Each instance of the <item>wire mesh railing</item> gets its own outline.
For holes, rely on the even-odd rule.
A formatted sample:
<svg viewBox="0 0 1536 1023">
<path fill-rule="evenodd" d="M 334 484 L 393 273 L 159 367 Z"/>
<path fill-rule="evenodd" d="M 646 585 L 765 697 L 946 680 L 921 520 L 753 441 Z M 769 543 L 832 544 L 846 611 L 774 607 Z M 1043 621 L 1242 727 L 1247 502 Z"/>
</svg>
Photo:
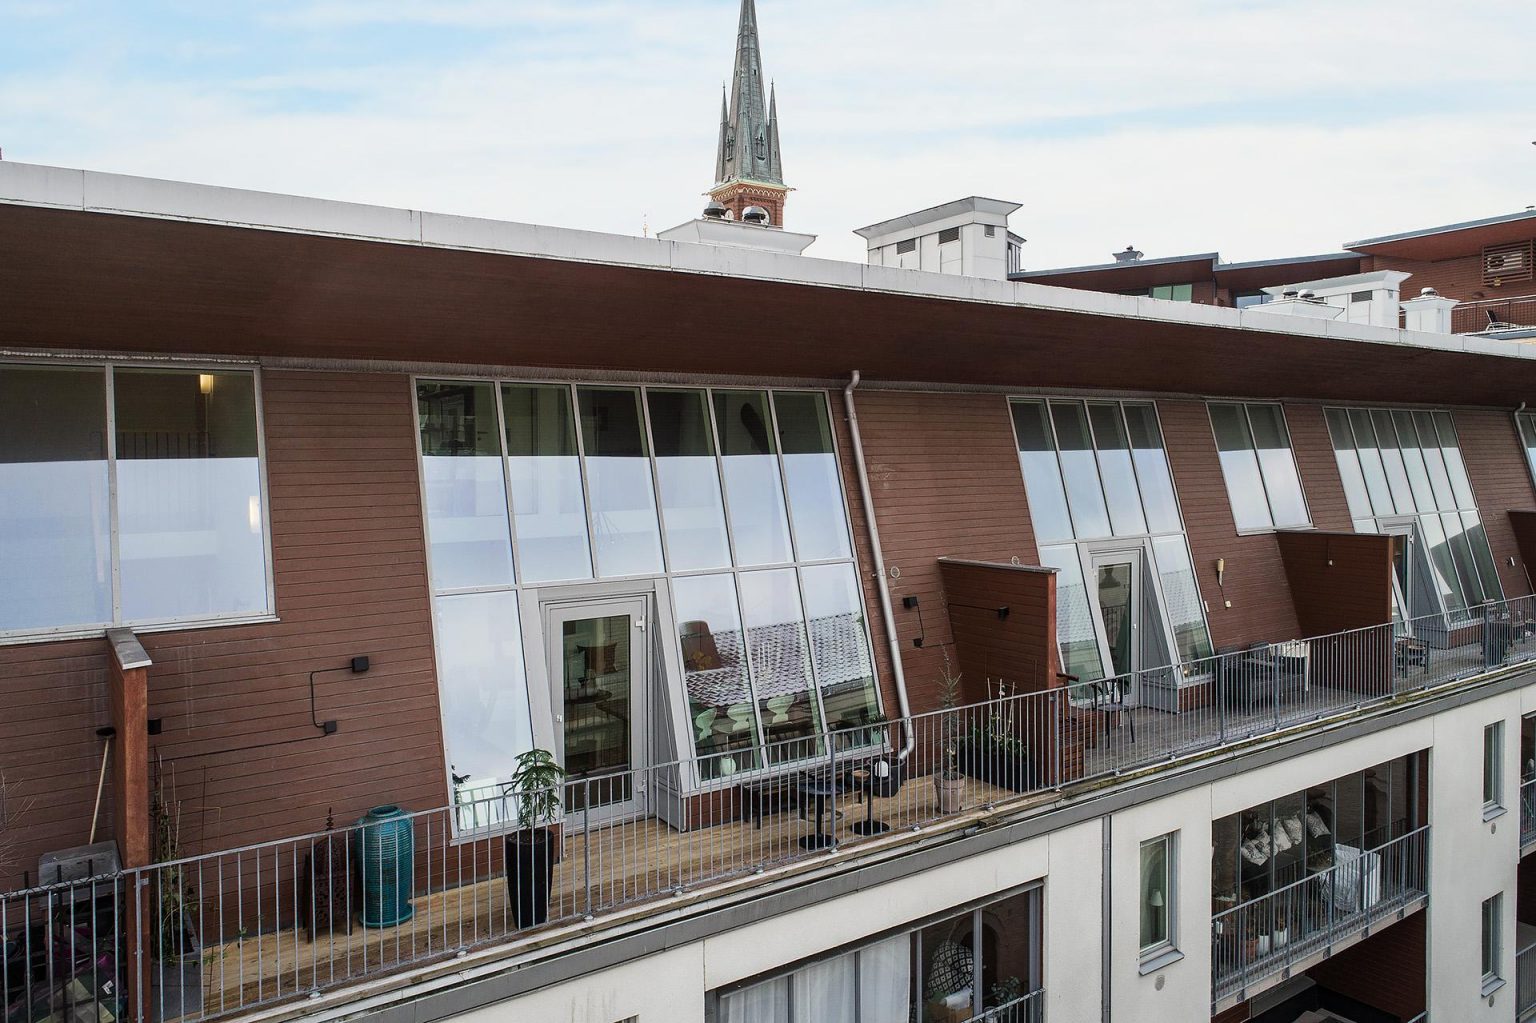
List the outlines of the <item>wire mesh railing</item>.
<svg viewBox="0 0 1536 1023">
<path fill-rule="evenodd" d="M 1394 915 L 1427 892 L 1427 855 L 1429 827 L 1425 826 L 1367 850 L 1341 845 L 1333 847 L 1331 865 L 1274 891 L 1212 915 L 1212 970 L 1213 1000 L 1251 995 L 1256 984 L 1306 966 L 1311 959 L 1332 950 L 1341 940 L 1359 935 L 1382 919 Z"/>
<path fill-rule="evenodd" d="M 517 822 L 528 792 L 503 790 L 442 808 L 378 813 L 346 827 L 128 870 L 114 881 L 113 967 L 131 962 L 128 1014 L 137 1019 L 208 1018 L 267 1005 L 518 938 L 546 925 L 575 922 L 693 893 L 866 843 L 894 841 L 972 812 L 1082 782 L 1143 771 L 1536 658 L 1536 604 L 1524 598 L 1485 607 L 1477 619 L 1455 624 L 1437 617 L 1253 647 L 1107 679 L 1061 679 L 1056 687 L 1023 691 L 1009 679 L 986 679 L 982 702 L 610 773 L 568 777 L 552 794 L 561 809 L 553 822 Z M 13 915 L 23 906 L 21 892 L 0 928 L 22 961 L 36 964 L 47 937 Z M 61 961 L 77 976 L 85 966 L 46 955 L 56 976 Z M 122 892 L 138 892 L 132 913 L 122 914 Z"/>
</svg>

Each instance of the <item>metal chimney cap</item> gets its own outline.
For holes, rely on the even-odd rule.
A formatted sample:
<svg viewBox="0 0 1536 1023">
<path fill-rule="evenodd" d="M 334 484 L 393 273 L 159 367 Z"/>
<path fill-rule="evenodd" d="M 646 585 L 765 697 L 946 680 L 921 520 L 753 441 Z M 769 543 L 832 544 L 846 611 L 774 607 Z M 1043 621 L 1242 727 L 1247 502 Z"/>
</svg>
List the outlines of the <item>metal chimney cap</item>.
<svg viewBox="0 0 1536 1023">
<path fill-rule="evenodd" d="M 1420 292 L 1420 297 L 1438 297 L 1439 293 L 1434 287 L 1423 287 Z"/>
<path fill-rule="evenodd" d="M 768 211 L 763 207 L 754 205 L 750 206 L 743 210 L 741 219 L 745 222 L 750 223 L 767 225 L 770 221 Z"/>
<path fill-rule="evenodd" d="M 703 210 L 703 214 L 704 218 L 722 220 L 727 218 L 729 214 L 728 208 L 723 204 L 717 201 L 710 201 Z"/>
</svg>

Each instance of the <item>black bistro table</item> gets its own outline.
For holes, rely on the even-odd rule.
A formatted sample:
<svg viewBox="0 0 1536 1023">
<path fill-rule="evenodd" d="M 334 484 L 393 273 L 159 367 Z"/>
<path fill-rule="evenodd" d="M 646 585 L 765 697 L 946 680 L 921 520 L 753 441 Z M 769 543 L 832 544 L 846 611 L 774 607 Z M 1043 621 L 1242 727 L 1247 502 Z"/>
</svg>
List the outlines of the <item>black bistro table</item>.
<svg viewBox="0 0 1536 1023">
<path fill-rule="evenodd" d="M 840 775 L 822 771 L 811 771 L 800 774 L 797 784 L 798 790 L 802 797 L 814 800 L 816 811 L 815 833 L 798 838 L 799 845 L 809 850 L 827 848 L 835 843 L 835 836 L 824 831 L 822 824 L 828 798 L 833 798 L 845 788 Z"/>
</svg>

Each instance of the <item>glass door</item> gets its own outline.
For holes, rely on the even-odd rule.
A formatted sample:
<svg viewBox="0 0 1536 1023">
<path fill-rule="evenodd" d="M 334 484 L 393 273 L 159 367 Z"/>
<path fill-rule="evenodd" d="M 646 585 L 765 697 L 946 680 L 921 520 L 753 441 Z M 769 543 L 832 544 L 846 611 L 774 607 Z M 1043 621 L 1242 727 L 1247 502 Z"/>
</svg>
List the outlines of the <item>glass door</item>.
<svg viewBox="0 0 1536 1023">
<path fill-rule="evenodd" d="M 1138 595 L 1140 587 L 1139 558 L 1126 553 L 1095 555 L 1094 564 L 1098 610 L 1106 644 L 1108 674 L 1117 677 L 1129 676 L 1139 667 L 1136 644 Z"/>
<path fill-rule="evenodd" d="M 1171 651 L 1157 589 L 1146 570 L 1149 562 L 1144 548 L 1095 552 L 1091 558 L 1091 587 L 1098 628 L 1102 636 L 1103 659 L 1111 695 L 1123 696 L 1127 703 L 1140 704 L 1144 699 L 1143 685 L 1150 682 L 1156 690 L 1175 685 L 1172 671 L 1155 671 L 1171 664 Z"/>
<path fill-rule="evenodd" d="M 649 599 L 634 597 L 555 607 L 548 610 L 546 631 L 559 745 L 556 756 L 567 772 L 565 810 L 568 814 L 602 809 L 604 817 L 645 810 L 644 714 L 649 647 L 645 640 Z"/>
</svg>

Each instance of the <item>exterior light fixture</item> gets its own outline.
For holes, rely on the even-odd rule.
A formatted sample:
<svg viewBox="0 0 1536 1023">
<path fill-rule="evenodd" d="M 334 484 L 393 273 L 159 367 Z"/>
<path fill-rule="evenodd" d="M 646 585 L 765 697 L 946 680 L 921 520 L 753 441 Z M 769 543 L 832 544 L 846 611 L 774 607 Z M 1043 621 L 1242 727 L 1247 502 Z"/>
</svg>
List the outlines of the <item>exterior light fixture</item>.
<svg viewBox="0 0 1536 1023">
<path fill-rule="evenodd" d="M 207 396 L 211 394 L 214 386 L 214 374 L 203 373 L 198 375 L 199 389 L 201 394 Z"/>
</svg>

